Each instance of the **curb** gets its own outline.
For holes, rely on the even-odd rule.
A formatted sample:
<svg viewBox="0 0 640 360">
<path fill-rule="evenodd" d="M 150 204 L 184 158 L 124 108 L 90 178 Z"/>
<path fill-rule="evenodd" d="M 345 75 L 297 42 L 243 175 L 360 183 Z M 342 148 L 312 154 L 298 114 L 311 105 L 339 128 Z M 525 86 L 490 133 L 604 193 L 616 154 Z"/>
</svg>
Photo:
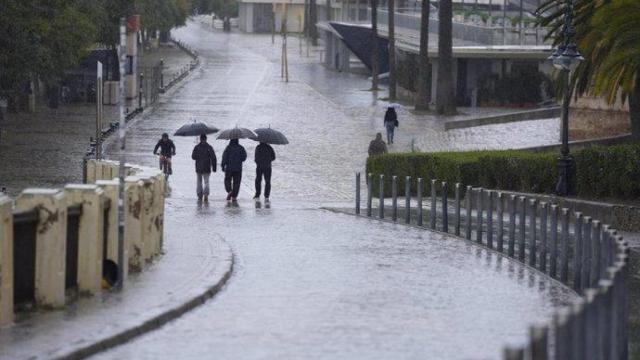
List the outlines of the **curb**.
<svg viewBox="0 0 640 360">
<path fill-rule="evenodd" d="M 527 110 L 516 111 L 504 114 L 484 116 L 474 118 L 449 121 L 445 122 L 444 126 L 445 130 L 459 129 L 479 126 L 526 121 L 559 117 L 561 108 L 557 106 L 556 107 L 542 108 Z"/>
<path fill-rule="evenodd" d="M 159 328 L 169 322 L 196 308 L 212 298 L 222 290 L 233 273 L 234 268 L 235 258 L 231 248 L 227 245 L 229 253 L 229 258 L 225 260 L 229 265 L 218 282 L 202 293 L 177 306 L 154 317 L 145 321 L 139 325 L 122 331 L 92 344 L 80 347 L 62 356 L 54 357 L 54 359 L 64 360 L 79 359 L 83 359 L 123 344 L 143 335 Z"/>
</svg>

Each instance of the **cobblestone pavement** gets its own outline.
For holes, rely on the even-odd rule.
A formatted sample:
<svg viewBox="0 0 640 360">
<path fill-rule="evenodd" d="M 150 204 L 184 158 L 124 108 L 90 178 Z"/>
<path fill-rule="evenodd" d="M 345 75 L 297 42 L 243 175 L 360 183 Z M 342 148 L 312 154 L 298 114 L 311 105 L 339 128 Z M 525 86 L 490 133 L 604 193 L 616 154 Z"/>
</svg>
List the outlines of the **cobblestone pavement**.
<svg viewBox="0 0 640 360">
<path fill-rule="evenodd" d="M 197 49 L 202 56 L 200 69 L 157 108 L 130 125 L 127 140 L 127 161 L 153 166 L 158 160 L 150 153 L 161 132 L 171 132 L 195 118 L 220 128 L 239 126 L 253 128 L 271 125 L 288 135 L 291 145 L 277 148 L 271 206 L 253 202 L 253 142 L 242 141 L 251 157 L 245 166 L 239 206 L 227 206 L 220 172 L 211 176 L 212 193 L 207 213 L 192 219 L 210 235 L 227 240 L 235 255 L 234 274 L 226 288 L 213 300 L 160 329 L 98 356 L 107 359 L 130 358 L 200 358 L 210 356 L 233 358 L 497 358 L 504 343 L 524 341 L 529 322 L 548 320 L 552 309 L 575 295 L 555 282 L 536 275 L 529 268 L 447 236 L 391 224 L 384 224 L 317 209 L 323 205 L 343 205 L 352 200 L 354 170 L 363 167 L 368 142 L 381 127 L 382 105 L 366 90 L 368 83 L 363 77 L 335 74 L 314 63 L 317 59 L 296 56 L 298 48 L 290 48 L 291 81 L 286 85 L 279 77 L 278 45 L 272 46 L 268 36 L 215 33 L 193 23 L 173 35 Z M 171 184 L 171 199 L 187 205 L 180 212 L 196 212 L 194 168 L 190 156 L 194 138 L 174 138 L 178 149 Z M 402 131 L 436 128 L 436 121 L 403 113 Z M 219 157 L 226 142 L 210 139 Z M 409 142 L 409 135 L 400 135 L 399 148 Z M 166 226 L 171 229 L 175 221 L 187 221 L 167 217 Z M 177 241 L 186 241 L 192 234 L 187 230 Z M 112 142 L 107 150 L 114 158 L 116 146 Z"/>
<path fill-rule="evenodd" d="M 95 137 L 95 117 L 96 112 L 94 104 L 72 104 L 62 105 L 57 109 L 49 109 L 41 100 L 35 113 L 8 114 L 0 126 L 1 137 L 0 142 L 0 187 L 6 187 L 10 195 L 17 196 L 22 189 L 29 187 L 58 187 L 65 183 L 82 182 L 81 163 L 91 137 Z M 180 49 L 171 47 L 147 53 L 143 62 L 161 57 L 165 58 L 165 72 L 170 73 L 190 62 L 191 58 Z M 104 124 L 118 120 L 119 112 L 118 107 L 104 105 Z"/>
</svg>

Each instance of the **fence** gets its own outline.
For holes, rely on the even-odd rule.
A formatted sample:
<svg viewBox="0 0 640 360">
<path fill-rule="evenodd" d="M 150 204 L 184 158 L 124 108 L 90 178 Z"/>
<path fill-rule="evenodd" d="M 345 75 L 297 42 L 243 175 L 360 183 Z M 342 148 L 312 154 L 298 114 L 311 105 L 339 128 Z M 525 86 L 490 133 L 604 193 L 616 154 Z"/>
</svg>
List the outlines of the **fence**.
<svg viewBox="0 0 640 360">
<path fill-rule="evenodd" d="M 14 200 L 0 194 L 0 326 L 13 322 L 15 311 L 36 308 L 62 308 L 73 294 L 98 294 L 103 286 L 103 279 L 118 281 L 112 277 L 117 272 L 119 247 L 118 199 L 119 183 L 116 178 L 119 168 L 116 162 L 90 160 L 87 165 L 88 184 L 67 184 L 63 190 L 49 189 L 26 189 Z M 161 253 L 163 228 L 165 179 L 159 170 L 128 165 L 126 169 L 124 229 L 124 281 L 129 270 L 140 271 L 144 263 L 150 261 Z"/>
<path fill-rule="evenodd" d="M 498 17 L 492 22 L 484 23 L 480 17 L 473 15 L 470 19 L 455 17 L 452 23 L 452 33 L 454 38 L 466 41 L 474 42 L 478 45 L 486 45 L 490 46 L 501 45 L 550 45 L 550 41 L 545 39 L 549 29 L 536 26 L 534 22 L 529 22 L 511 23 L 511 19 L 504 17 Z M 411 30 L 418 36 L 421 26 L 421 17 L 419 12 L 415 13 L 395 13 L 395 26 L 399 29 L 406 29 Z M 439 20 L 436 13 L 432 13 L 429 20 L 429 32 L 433 34 L 437 34 L 439 30 Z M 378 21 L 380 25 L 388 26 L 389 10 L 378 9 Z M 399 31 L 400 38 L 402 38 L 402 31 Z"/>
<path fill-rule="evenodd" d="M 452 188 L 446 183 L 432 179 L 426 189 L 422 178 L 405 177 L 404 209 L 398 207 L 398 177 L 385 180 L 384 175 L 367 174 L 366 216 L 373 217 L 376 212 L 379 219 L 389 218 L 393 221 L 404 218 L 404 223 L 424 226 L 425 217 L 423 203 L 425 194 L 429 194 L 427 210 L 428 228 L 464 238 L 526 264 L 571 287 L 581 296 L 573 305 L 555 312 L 552 324 L 530 327 L 530 341 L 521 348 L 505 348 L 504 359 L 627 359 L 627 326 L 628 304 L 627 295 L 629 246 L 612 228 L 579 212 L 570 213 L 569 209 L 524 196 L 506 195 L 498 191 L 468 186 L 464 188 L 457 182 Z M 379 196 L 377 212 L 373 210 L 374 188 L 380 194 L 385 194 L 385 184 L 391 185 L 391 208 L 385 208 L 384 195 Z M 355 214 L 361 214 L 361 175 L 356 173 Z M 415 183 L 415 208 L 411 208 L 413 180 Z"/>
</svg>

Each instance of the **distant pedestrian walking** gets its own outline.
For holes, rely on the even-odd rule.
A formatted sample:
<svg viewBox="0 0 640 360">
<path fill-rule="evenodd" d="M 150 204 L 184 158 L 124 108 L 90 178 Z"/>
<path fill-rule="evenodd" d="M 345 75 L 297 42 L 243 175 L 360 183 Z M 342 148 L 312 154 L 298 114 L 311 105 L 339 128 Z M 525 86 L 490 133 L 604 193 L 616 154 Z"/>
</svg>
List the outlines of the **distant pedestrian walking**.
<svg viewBox="0 0 640 360">
<path fill-rule="evenodd" d="M 217 159 L 213 147 L 207 143 L 207 136 L 203 133 L 200 137 L 200 143 L 195 146 L 192 153 L 192 159 L 195 160 L 195 168 L 197 176 L 197 192 L 198 200 L 208 202 L 208 198 L 210 191 L 209 181 L 211 172 L 216 172 L 217 168 Z"/>
<path fill-rule="evenodd" d="M 368 152 L 369 156 L 372 156 L 379 155 L 387 153 L 387 147 L 383 140 L 382 139 L 382 135 L 381 133 L 377 133 L 375 139 L 371 141 L 369 147 Z"/>
<path fill-rule="evenodd" d="M 394 136 L 395 128 L 399 125 L 395 108 L 390 106 L 387 110 L 385 114 L 384 123 L 387 133 L 387 144 L 394 144 Z"/>
<path fill-rule="evenodd" d="M 232 139 L 224 151 L 221 164 L 222 169 L 225 173 L 225 177 L 224 182 L 227 193 L 227 201 L 236 201 L 239 193 L 242 176 L 242 172 L 243 162 L 247 159 L 247 154 L 244 148 L 239 143 L 238 139 Z"/>
<path fill-rule="evenodd" d="M 269 202 L 269 198 L 271 189 L 271 182 L 272 168 L 271 164 L 276 158 L 275 152 L 269 144 L 261 142 L 256 148 L 255 153 L 256 172 L 255 187 L 256 192 L 254 198 L 255 200 L 259 199 L 261 194 L 261 185 L 262 179 L 264 176 L 265 186 L 265 192 L 264 190 L 265 201 Z"/>
</svg>

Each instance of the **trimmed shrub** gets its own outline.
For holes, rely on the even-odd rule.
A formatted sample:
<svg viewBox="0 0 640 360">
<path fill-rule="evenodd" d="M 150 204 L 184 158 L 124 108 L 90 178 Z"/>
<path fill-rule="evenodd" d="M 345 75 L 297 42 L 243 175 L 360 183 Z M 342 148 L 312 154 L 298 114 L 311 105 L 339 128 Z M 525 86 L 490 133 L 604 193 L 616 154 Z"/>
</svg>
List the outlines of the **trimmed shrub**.
<svg viewBox="0 0 640 360">
<path fill-rule="evenodd" d="M 374 174 L 374 192 L 377 196 L 379 187 L 378 174 L 385 174 L 385 196 L 391 196 L 391 175 L 398 175 L 398 195 L 404 195 L 404 177 L 412 176 L 411 191 L 415 193 L 418 176 L 424 179 L 424 195 L 428 194 L 431 179 L 449 182 L 449 191 L 452 195 L 456 181 L 464 185 L 481 186 L 486 188 L 535 193 L 554 193 L 557 177 L 557 152 L 533 152 L 513 150 L 501 151 L 450 152 L 434 153 L 394 153 L 368 158 L 366 172 Z M 606 147 L 593 147 L 573 153 L 575 164 L 572 170 L 573 187 L 578 196 L 590 198 L 640 199 L 640 145 L 630 144 Z"/>
</svg>

